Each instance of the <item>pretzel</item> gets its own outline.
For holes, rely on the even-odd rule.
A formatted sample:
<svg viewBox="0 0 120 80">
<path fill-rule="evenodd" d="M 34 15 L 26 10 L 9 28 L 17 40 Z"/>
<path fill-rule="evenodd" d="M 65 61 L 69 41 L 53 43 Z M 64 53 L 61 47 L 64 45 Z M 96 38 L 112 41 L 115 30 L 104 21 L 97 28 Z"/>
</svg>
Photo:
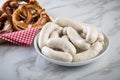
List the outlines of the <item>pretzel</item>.
<svg viewBox="0 0 120 80">
<path fill-rule="evenodd" d="M 40 28 L 49 21 L 50 21 L 50 19 L 48 15 L 46 14 L 45 9 L 42 9 L 42 8 L 36 0 L 8 0 L 3 4 L 2 9 L 1 11 L 0 9 L 0 17 L 1 15 L 0 22 L 0 31 L 1 31 L 0 33 L 2 33 L 4 29 L 5 32 L 4 27 L 9 24 L 10 24 L 10 25 L 13 29 L 15 28 L 17 30 L 24 30 L 28 28 L 40 27 L 38 28 Z M 4 13 L 5 17 L 6 15 L 6 18 L 2 17 Z"/>
<path fill-rule="evenodd" d="M 14 11 L 14 10 L 18 8 L 19 4 L 18 6 L 17 0 L 9 0 L 7 1 L 3 4 L 2 9 L 6 14 L 11 15 Z"/>
<path fill-rule="evenodd" d="M 11 17 L 7 15 L 7 14 L 0 10 L 0 34 L 3 33 L 8 33 L 13 31 L 12 27 L 11 18 Z"/>
<path fill-rule="evenodd" d="M 20 6 L 28 3 L 36 3 L 37 5 L 37 1 L 35 0 L 8 0 L 3 4 L 2 9 L 6 14 L 11 15 L 12 15 L 15 10 Z M 26 3 L 23 3 L 22 5 L 21 2 L 25 2 Z"/>
<path fill-rule="evenodd" d="M 21 7 L 20 7 L 14 11 L 12 20 L 15 28 L 18 30 L 22 30 L 33 27 L 40 27 L 41 28 L 45 23 L 49 21 L 49 18 L 46 14 L 45 9 L 43 9 L 35 3 L 36 4 L 26 4 Z"/>
</svg>

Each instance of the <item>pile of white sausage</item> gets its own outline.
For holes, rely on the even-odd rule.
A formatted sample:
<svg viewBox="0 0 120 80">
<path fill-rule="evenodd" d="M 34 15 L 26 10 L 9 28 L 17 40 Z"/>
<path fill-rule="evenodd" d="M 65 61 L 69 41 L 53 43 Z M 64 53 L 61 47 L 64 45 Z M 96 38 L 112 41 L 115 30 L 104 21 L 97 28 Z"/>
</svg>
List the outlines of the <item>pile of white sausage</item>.
<svg viewBox="0 0 120 80">
<path fill-rule="evenodd" d="M 57 60 L 67 62 L 79 62 L 87 60 L 93 58 L 98 55 L 103 48 L 104 42 L 104 37 L 102 33 L 97 27 L 88 25 L 83 23 L 81 23 L 71 19 L 62 17 L 60 17 L 56 19 L 54 23 L 52 22 L 47 23 L 41 30 L 41 31 L 38 38 L 38 45 L 41 50 L 42 54 L 43 54 L 48 57 Z"/>
</svg>

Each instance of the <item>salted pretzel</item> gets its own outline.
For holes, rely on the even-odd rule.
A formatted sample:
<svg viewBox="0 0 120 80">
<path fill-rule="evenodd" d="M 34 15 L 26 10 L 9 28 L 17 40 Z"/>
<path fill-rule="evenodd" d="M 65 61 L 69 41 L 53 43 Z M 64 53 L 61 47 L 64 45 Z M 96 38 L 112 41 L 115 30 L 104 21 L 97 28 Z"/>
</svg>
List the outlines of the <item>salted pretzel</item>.
<svg viewBox="0 0 120 80">
<path fill-rule="evenodd" d="M 11 17 L 7 15 L 7 14 L 0 10 L 0 34 L 4 33 L 8 33 L 13 31 L 11 20 Z"/>
<path fill-rule="evenodd" d="M 3 4 L 2 9 L 5 13 L 6 11 L 6 14 L 10 15 L 14 13 L 13 12 L 20 6 L 28 3 L 36 3 L 37 5 L 37 1 L 35 0 L 8 0 Z"/>
<path fill-rule="evenodd" d="M 2 9 L 1 11 L 0 9 L 0 29 L 1 31 L 4 27 L 5 26 L 9 24 L 11 24 L 10 26 L 12 25 L 13 27 L 11 28 L 15 28 L 17 30 L 24 30 L 28 28 L 35 27 L 41 27 L 46 23 L 49 21 L 50 21 L 50 17 L 46 14 L 45 9 L 42 9 L 42 8 L 36 0 L 8 0 L 3 4 Z M 5 18 L 3 17 L 6 16 Z M 3 14 L 4 12 L 4 16 Z"/>
<path fill-rule="evenodd" d="M 49 17 L 47 15 L 45 11 L 45 9 L 43 9 L 35 3 L 36 4 L 26 4 L 20 7 L 14 11 L 12 20 L 15 28 L 18 30 L 22 30 L 33 27 L 41 27 L 46 23 L 49 21 Z"/>
<path fill-rule="evenodd" d="M 11 15 L 14 11 L 14 10 L 18 8 L 19 5 L 18 4 L 17 0 L 9 0 L 7 1 L 3 4 L 2 9 L 6 14 Z"/>
</svg>

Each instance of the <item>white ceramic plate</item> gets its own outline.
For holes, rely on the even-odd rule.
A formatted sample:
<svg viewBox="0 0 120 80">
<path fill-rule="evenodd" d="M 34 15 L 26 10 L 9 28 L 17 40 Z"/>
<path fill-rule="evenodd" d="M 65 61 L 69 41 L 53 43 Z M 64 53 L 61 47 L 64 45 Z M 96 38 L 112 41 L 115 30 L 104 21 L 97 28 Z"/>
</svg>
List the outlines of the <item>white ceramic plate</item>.
<svg viewBox="0 0 120 80">
<path fill-rule="evenodd" d="M 107 36 L 103 33 L 104 35 L 104 39 L 105 45 L 104 43 L 103 49 L 99 54 L 99 55 L 94 58 L 84 61 L 80 62 L 64 62 L 55 60 L 47 57 L 41 53 L 41 51 L 38 46 L 38 36 L 40 32 L 36 35 L 36 36 L 34 40 L 34 46 L 36 50 L 39 54 L 41 56 L 48 61 L 54 63 L 58 65 L 67 66 L 79 66 L 87 64 L 92 62 L 98 59 L 105 54 L 105 52 L 107 49 L 109 45 L 109 40 Z"/>
</svg>

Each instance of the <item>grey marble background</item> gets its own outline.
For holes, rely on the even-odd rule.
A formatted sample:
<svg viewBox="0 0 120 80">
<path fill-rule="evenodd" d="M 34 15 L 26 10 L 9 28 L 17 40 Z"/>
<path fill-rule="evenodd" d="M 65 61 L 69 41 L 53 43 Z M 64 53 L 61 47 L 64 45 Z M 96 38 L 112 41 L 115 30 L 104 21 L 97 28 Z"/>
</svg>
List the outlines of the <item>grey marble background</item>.
<svg viewBox="0 0 120 80">
<path fill-rule="evenodd" d="M 39 56 L 38 55 L 34 48 L 34 46 L 28 47 L 30 48 L 25 47 L 21 47 L 10 44 L 8 44 L 0 45 L 0 80 L 120 80 L 120 0 L 39 0 L 39 1 L 44 8 L 49 12 L 49 14 L 55 18 L 61 16 L 63 16 L 70 17 L 79 21 L 97 25 L 99 27 L 109 36 L 110 40 L 110 46 L 108 50 L 105 55 L 98 60 L 88 65 L 79 67 L 64 67 L 53 64 L 46 61 L 41 57 Z M 1 5 L 4 1 L 5 0 L 1 0 L 0 3 Z"/>
</svg>

